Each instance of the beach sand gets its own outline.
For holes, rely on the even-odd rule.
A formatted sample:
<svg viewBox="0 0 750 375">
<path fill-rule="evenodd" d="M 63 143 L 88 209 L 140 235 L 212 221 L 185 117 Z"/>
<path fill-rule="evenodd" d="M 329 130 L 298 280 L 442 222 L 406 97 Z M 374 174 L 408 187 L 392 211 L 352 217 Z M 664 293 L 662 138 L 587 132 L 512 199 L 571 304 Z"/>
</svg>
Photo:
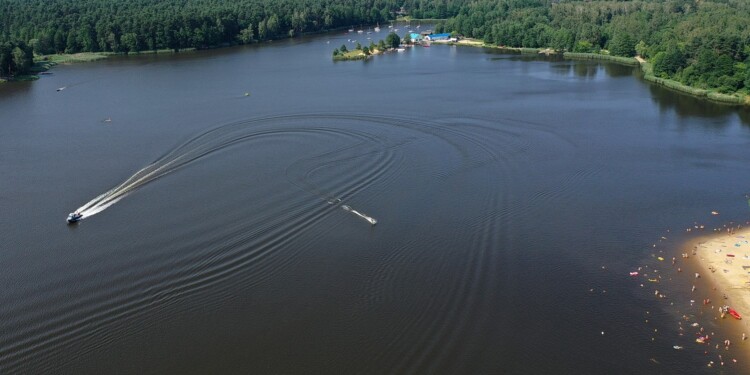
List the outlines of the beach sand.
<svg viewBox="0 0 750 375">
<path fill-rule="evenodd" d="M 727 305 L 738 311 L 742 316 L 743 332 L 737 332 L 738 336 L 746 332 L 750 338 L 750 227 L 729 232 L 725 231 L 717 234 L 696 239 L 690 242 L 685 250 L 686 254 L 698 258 L 698 262 L 703 271 L 699 276 L 709 278 L 715 286 L 718 292 L 725 297 L 721 300 L 712 302 L 718 306 Z M 724 319 L 734 319 L 728 315 Z"/>
</svg>

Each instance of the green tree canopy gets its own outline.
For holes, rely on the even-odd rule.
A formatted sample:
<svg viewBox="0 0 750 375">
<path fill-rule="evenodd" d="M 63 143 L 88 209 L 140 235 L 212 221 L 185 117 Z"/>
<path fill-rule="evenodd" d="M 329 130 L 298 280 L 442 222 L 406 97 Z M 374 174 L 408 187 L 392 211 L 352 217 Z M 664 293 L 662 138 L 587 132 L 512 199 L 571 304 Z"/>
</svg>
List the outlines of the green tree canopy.
<svg viewBox="0 0 750 375">
<path fill-rule="evenodd" d="M 398 48 L 400 44 L 400 38 L 396 33 L 392 32 L 387 35 L 385 42 L 386 47 L 391 48 Z"/>
<path fill-rule="evenodd" d="M 610 54 L 618 56 L 625 56 L 630 57 L 635 56 L 635 47 L 636 43 L 632 36 L 627 33 L 621 32 L 614 35 L 614 36 L 609 43 L 609 48 Z"/>
</svg>

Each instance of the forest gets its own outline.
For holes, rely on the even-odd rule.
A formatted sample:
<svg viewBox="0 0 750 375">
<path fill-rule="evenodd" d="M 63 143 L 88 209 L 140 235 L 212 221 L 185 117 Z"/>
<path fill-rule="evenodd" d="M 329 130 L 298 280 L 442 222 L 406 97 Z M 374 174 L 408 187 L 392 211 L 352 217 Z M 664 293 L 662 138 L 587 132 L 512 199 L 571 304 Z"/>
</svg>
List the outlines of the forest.
<svg viewBox="0 0 750 375">
<path fill-rule="evenodd" d="M 30 67 L 25 64 L 32 54 L 41 55 L 57 53 L 104 52 L 126 53 L 166 49 L 175 50 L 190 48 L 200 49 L 237 44 L 244 44 L 357 25 L 383 23 L 395 18 L 401 7 L 408 8 L 413 16 L 428 18 L 445 18 L 456 14 L 462 0 L 254 0 L 0 0 L 0 77 L 26 73 Z"/>
<path fill-rule="evenodd" d="M 750 94 L 750 0 L 643 0 L 623 1 L 475 0 L 464 4 L 456 16 L 437 26 L 439 31 L 453 32 L 480 39 L 488 43 L 510 47 L 551 48 L 561 51 L 592 53 L 608 53 L 612 55 L 631 57 L 637 54 L 650 61 L 654 73 L 657 77 L 671 79 L 695 88 L 714 90 L 721 93 Z"/>
<path fill-rule="evenodd" d="M 436 32 L 451 32 L 483 40 L 489 44 L 512 47 L 553 48 L 558 51 L 597 53 L 631 57 L 637 54 L 650 61 L 655 76 L 671 79 L 692 87 L 726 93 L 750 94 L 750 1 L 744 0 L 399 0 L 42 0 L 0 0 L 0 76 L 21 74 L 29 69 L 32 56 L 56 53 L 101 52 L 128 53 L 163 49 L 208 48 L 227 45 L 252 43 L 345 27 L 387 22 L 404 13 L 414 18 L 446 19 L 436 25 Z"/>
</svg>

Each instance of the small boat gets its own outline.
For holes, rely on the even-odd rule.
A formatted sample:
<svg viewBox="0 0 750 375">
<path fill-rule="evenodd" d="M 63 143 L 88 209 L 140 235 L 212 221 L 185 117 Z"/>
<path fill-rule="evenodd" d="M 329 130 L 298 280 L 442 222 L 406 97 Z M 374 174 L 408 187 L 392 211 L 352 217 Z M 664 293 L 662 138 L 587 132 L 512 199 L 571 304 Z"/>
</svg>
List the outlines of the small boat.
<svg viewBox="0 0 750 375">
<path fill-rule="evenodd" d="M 376 26 L 374 29 L 375 32 L 380 32 L 381 30 L 379 26 Z"/>
<path fill-rule="evenodd" d="M 363 30 L 358 30 L 357 32 L 358 34 L 362 34 L 363 32 Z"/>
<path fill-rule="evenodd" d="M 732 308 L 728 308 L 727 311 L 727 313 L 736 319 L 740 320 L 742 319 L 740 314 L 735 310 Z"/>
<path fill-rule="evenodd" d="M 77 212 L 73 212 L 68 215 L 67 219 L 66 219 L 69 224 L 75 223 L 81 220 L 83 216 L 82 214 Z"/>
<path fill-rule="evenodd" d="M 58 91 L 58 92 L 63 90 L 66 89 L 66 86 L 62 86 L 64 87 L 61 87 L 55 90 L 57 91 Z"/>
<path fill-rule="evenodd" d="M 639 273 L 636 271 L 628 273 L 631 275 L 629 276 L 638 276 Z"/>
</svg>

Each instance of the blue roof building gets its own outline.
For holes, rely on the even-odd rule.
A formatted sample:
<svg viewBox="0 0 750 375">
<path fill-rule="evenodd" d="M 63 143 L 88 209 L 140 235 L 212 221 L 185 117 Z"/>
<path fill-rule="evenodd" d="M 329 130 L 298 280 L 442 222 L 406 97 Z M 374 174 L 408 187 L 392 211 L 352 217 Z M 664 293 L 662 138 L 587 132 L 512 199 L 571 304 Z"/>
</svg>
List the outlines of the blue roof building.
<svg viewBox="0 0 750 375">
<path fill-rule="evenodd" d="M 450 33 L 443 33 L 439 34 L 433 34 L 426 36 L 425 35 L 425 40 L 431 41 L 440 40 L 448 40 L 450 37 Z"/>
</svg>

